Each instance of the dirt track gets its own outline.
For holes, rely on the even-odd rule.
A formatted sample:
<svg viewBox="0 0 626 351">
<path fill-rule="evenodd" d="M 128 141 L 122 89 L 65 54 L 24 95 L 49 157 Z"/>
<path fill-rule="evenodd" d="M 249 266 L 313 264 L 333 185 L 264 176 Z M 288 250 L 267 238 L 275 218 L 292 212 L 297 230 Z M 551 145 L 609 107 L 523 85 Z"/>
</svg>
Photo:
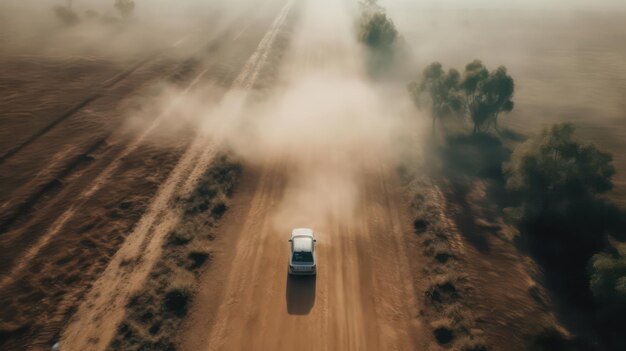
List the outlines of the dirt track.
<svg viewBox="0 0 626 351">
<path fill-rule="evenodd" d="M 227 275 L 222 294 L 217 292 L 213 273 L 209 273 L 201 284 L 202 290 L 194 304 L 188 331 L 183 337 L 183 349 L 190 350 L 256 349 L 355 350 L 408 350 L 418 348 L 422 343 L 410 270 L 403 242 L 411 231 L 397 184 L 382 170 L 369 172 L 358 188 L 364 191 L 357 210 L 352 219 L 343 218 L 341 208 L 329 209 L 330 217 L 314 222 L 318 237 L 319 272 L 316 278 L 288 278 L 286 271 L 288 227 L 276 227 L 273 219 L 286 193 L 293 190 L 287 182 L 288 167 L 284 164 L 253 171 L 245 176 L 234 205 L 227 216 L 218 236 L 238 240 Z M 339 203 L 330 198 L 328 203 Z"/>
<path fill-rule="evenodd" d="M 411 234 L 411 220 L 394 173 L 381 159 L 373 157 L 359 161 L 348 170 L 328 159 L 327 149 L 316 145 L 306 148 L 288 142 L 283 152 L 270 158 L 268 162 L 249 164 L 232 205 L 216 235 L 216 260 L 200 281 L 200 290 L 193 303 L 184 333 L 179 338 L 183 350 L 284 350 L 288 349 L 315 350 L 417 350 L 427 343 L 420 324 L 413 278 L 405 245 Z M 323 73 L 339 69 L 352 60 L 354 52 L 341 47 L 341 39 L 327 38 L 320 43 L 323 50 L 318 52 L 316 45 L 303 45 L 298 42 L 298 30 L 284 69 L 286 83 L 302 75 Z M 288 277 L 287 272 L 288 238 L 292 226 L 312 226 L 317 233 L 319 266 L 317 277 Z M 304 31 L 315 31 L 307 25 L 307 16 L 317 16 L 303 13 Z M 335 172 L 342 173 L 339 184 L 333 183 Z M 319 168 L 328 168 L 321 179 L 320 184 Z M 294 159 L 288 150 L 293 148 L 299 152 Z M 321 195 L 314 195 L 317 186 L 321 186 Z M 315 11 L 315 4 L 304 9 Z M 338 157 L 339 162 L 345 162 L 343 155 Z"/>
</svg>

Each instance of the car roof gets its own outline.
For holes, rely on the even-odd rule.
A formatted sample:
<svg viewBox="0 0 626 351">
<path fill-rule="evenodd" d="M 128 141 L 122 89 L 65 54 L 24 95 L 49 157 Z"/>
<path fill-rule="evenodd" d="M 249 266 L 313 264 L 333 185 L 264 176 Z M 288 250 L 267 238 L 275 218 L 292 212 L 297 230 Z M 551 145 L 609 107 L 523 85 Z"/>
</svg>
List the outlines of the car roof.
<svg viewBox="0 0 626 351">
<path fill-rule="evenodd" d="M 293 251 L 296 252 L 312 252 L 313 248 L 313 240 L 311 236 L 295 236 L 292 241 L 293 245 Z"/>
<path fill-rule="evenodd" d="M 313 231 L 312 229 L 308 228 L 297 228 L 292 230 L 292 238 L 293 238 L 297 236 L 308 236 L 312 237 L 314 236 Z"/>
</svg>

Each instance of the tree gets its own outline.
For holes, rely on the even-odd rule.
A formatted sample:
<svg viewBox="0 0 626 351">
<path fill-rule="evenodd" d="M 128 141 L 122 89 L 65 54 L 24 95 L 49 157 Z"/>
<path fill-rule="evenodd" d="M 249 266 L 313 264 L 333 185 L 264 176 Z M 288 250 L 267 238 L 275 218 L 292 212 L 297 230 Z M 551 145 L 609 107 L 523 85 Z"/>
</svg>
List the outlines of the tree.
<svg viewBox="0 0 626 351">
<path fill-rule="evenodd" d="M 501 112 L 510 112 L 514 106 L 512 99 L 514 92 L 514 81 L 507 73 L 506 67 L 502 66 L 490 73 L 480 60 L 476 60 L 466 65 L 463 79 L 461 85 L 466 94 L 466 105 L 473 123 L 475 133 L 492 127 L 497 129 L 497 118 Z"/>
<path fill-rule="evenodd" d="M 360 25 L 359 36 L 359 40 L 370 48 L 373 49 L 386 52 L 390 52 L 398 37 L 398 33 L 394 24 L 383 11 L 365 11 L 362 16 Z"/>
<path fill-rule="evenodd" d="M 528 140 L 516 148 L 512 155 L 511 160 L 505 167 L 508 188 L 524 195 L 526 206 L 534 211 L 542 211 L 546 209 L 557 209 L 567 207 L 577 201 L 586 201 L 598 194 L 606 192 L 612 188 L 611 178 L 616 173 L 612 163 L 612 156 L 599 150 L 592 144 L 582 144 L 573 139 L 574 125 L 565 123 L 555 125 L 548 129 L 544 129 L 541 134 Z"/>
<path fill-rule="evenodd" d="M 66 6 L 56 6 L 52 8 L 58 18 L 67 26 L 72 26 L 78 24 L 80 20 L 77 14 L 73 11 L 72 6 L 72 0 L 65 0 Z"/>
<path fill-rule="evenodd" d="M 382 12 L 385 10 L 378 4 L 378 0 L 364 0 L 359 2 L 359 6 L 361 7 L 361 11 L 364 13 Z"/>
<path fill-rule="evenodd" d="M 424 69 L 421 79 L 409 84 L 408 89 L 415 104 L 419 107 L 429 106 L 431 110 L 432 120 L 432 125 L 434 130 L 436 120 L 454 115 L 458 115 L 463 112 L 465 100 L 460 88 L 460 75 L 457 70 L 451 69 L 446 73 L 439 62 L 435 62 Z"/>
<path fill-rule="evenodd" d="M 115 0 L 115 6 L 119 12 L 120 12 L 123 17 L 129 17 L 133 11 L 135 7 L 135 2 L 132 0 Z"/>
</svg>

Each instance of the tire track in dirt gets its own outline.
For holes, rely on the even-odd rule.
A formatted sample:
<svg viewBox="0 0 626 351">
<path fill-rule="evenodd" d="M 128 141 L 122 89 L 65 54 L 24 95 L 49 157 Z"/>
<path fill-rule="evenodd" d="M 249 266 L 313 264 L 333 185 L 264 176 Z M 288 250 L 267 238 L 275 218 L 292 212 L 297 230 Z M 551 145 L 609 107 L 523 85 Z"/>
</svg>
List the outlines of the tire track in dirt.
<svg viewBox="0 0 626 351">
<path fill-rule="evenodd" d="M 20 191 L 21 188 L 27 189 L 36 188 L 37 183 L 46 178 L 46 175 L 53 173 L 60 173 L 54 170 L 63 168 L 68 158 L 70 158 L 73 153 L 77 151 L 77 145 L 71 145 L 59 151 L 51 157 L 51 160 L 46 167 L 43 168 L 36 174 L 24 186 L 14 190 L 11 195 Z M 0 220 L 0 233 L 4 232 L 5 222 L 12 214 L 8 213 L 11 212 L 10 206 L 15 206 L 14 201 L 8 200 L 0 205 L 0 210 L 2 213 Z M 24 197 L 32 196 L 31 194 Z M 37 190 L 33 191 L 37 193 Z"/>
<path fill-rule="evenodd" d="M 179 41 L 165 49 L 151 55 L 132 65 L 115 76 L 97 85 L 97 87 L 91 90 L 96 90 L 83 100 L 70 108 L 65 112 L 52 120 L 49 124 L 40 129 L 24 140 L 3 153 L 0 157 L 0 165 L 23 149 L 31 144 L 44 135 L 49 132 L 61 123 L 81 110 L 94 101 L 103 96 L 102 91 L 113 87 L 150 62 L 154 60 L 168 50 L 177 46 L 179 42 Z"/>
<path fill-rule="evenodd" d="M 77 151 L 75 146 L 70 146 L 51 157 L 51 161 L 37 174 L 36 178 L 13 190 L 10 198 L 1 205 L 2 213 L 0 216 L 0 235 L 8 230 L 15 221 L 28 214 L 30 207 L 46 194 L 50 183 L 56 183 L 67 175 L 72 173 L 77 164 L 73 159 L 82 157 L 97 149 L 117 132 L 122 123 L 119 123 L 115 128 L 99 137 L 94 141 L 88 143 L 81 153 L 71 159 L 65 158 L 62 155 L 67 155 L 73 151 Z M 154 54 L 123 72 L 111 78 L 100 84 L 100 89 L 107 89 L 113 87 L 139 69 L 157 58 L 161 54 L 167 50 L 167 49 L 160 53 Z M 173 69 L 157 78 L 163 80 L 173 76 L 184 66 L 185 60 L 175 65 Z M 42 177 L 47 174 L 49 181 L 44 183 L 38 182 L 38 177 Z M 172 45 L 169 48 L 175 48 L 187 38 L 183 37 Z M 99 93 L 98 98 L 103 95 Z M 77 113 L 80 109 L 73 112 Z"/>
<path fill-rule="evenodd" d="M 38 238 L 38 240 L 21 256 L 19 260 L 0 281 L 0 290 L 12 283 L 14 278 L 25 268 L 30 260 L 37 255 L 42 248 L 48 243 L 51 238 L 58 234 L 69 219 L 71 219 L 75 212 L 81 208 L 93 195 L 97 191 L 108 181 L 120 165 L 121 161 L 139 148 L 147 137 L 154 131 L 171 110 L 175 108 L 177 104 L 181 102 L 183 96 L 193 87 L 197 84 L 208 70 L 204 70 L 198 76 L 181 94 L 181 96 L 173 102 L 165 112 L 160 115 L 134 140 L 105 167 L 93 181 L 91 186 L 81 193 L 75 201 L 53 222 L 48 231 Z"/>
<path fill-rule="evenodd" d="M 72 349 L 102 349 L 106 348 L 123 316 L 125 303 L 132 293 L 140 288 L 160 253 L 162 242 L 165 236 L 174 226 L 182 213 L 180 208 L 174 208 L 174 197 L 186 195 L 180 190 L 191 189 L 198 177 L 206 168 L 215 154 L 214 141 L 209 141 L 199 134 L 187 150 L 166 181 L 160 188 L 148 209 L 133 232 L 114 257 L 85 299 L 72 320 L 62 334 L 62 347 Z M 235 88 L 247 88 L 252 87 L 272 47 L 274 39 L 284 23 L 292 3 L 290 0 L 284 7 L 235 81 Z"/>
<path fill-rule="evenodd" d="M 275 217 L 288 192 L 295 190 L 289 180 L 291 167 L 283 163 L 264 165 L 257 179 L 249 180 L 256 183 L 254 190 L 243 194 L 245 198 L 234 200 L 250 205 L 244 208 L 233 208 L 224 221 L 245 220 L 241 226 L 224 225 L 226 232 L 219 232 L 218 237 L 237 238 L 236 248 L 225 283 L 223 295 L 218 299 L 211 295 L 212 300 L 197 300 L 192 307 L 194 314 L 204 315 L 212 309 L 211 305 L 218 305 L 209 331 L 193 324 L 182 337 L 184 350 L 291 350 L 413 350 L 421 343 L 421 332 L 411 278 L 413 273 L 408 265 L 407 252 L 402 248 L 406 235 L 410 235 L 410 220 L 403 209 L 404 202 L 397 185 L 382 166 L 377 170 L 369 172 L 358 186 L 363 195 L 359 200 L 359 208 L 354 217 L 346 218 L 340 200 L 331 198 L 327 200 L 332 206 L 328 219 L 312 218 L 311 224 L 317 229 L 318 249 L 318 276 L 312 279 L 287 277 L 288 229 L 275 222 Z M 207 286 L 215 282 L 206 281 Z"/>
<path fill-rule="evenodd" d="M 33 210 L 33 206 L 40 201 L 40 199 L 59 189 L 62 185 L 63 181 L 70 176 L 82 165 L 91 162 L 91 154 L 98 149 L 102 148 L 106 143 L 106 137 L 100 137 L 90 144 L 85 151 L 70 158 L 68 162 L 48 181 L 43 183 L 39 186 L 33 187 L 31 186 L 34 190 L 24 198 L 18 201 L 11 210 L 4 211 L 0 219 L 0 235 L 5 232 L 21 217 L 28 215 Z M 60 155 L 65 155 L 70 151 L 63 150 Z M 57 162 L 53 161 L 49 168 L 55 166 Z M 32 185 L 29 182 L 26 186 Z M 71 150 L 74 148 L 68 148 Z"/>
<path fill-rule="evenodd" d="M 67 167 L 61 170 L 51 181 L 36 188 L 22 200 L 18 200 L 19 202 L 11 209 L 4 211 L 0 223 L 0 233 L 5 232 L 17 218 L 23 216 L 28 209 L 42 196 L 46 194 L 46 190 L 50 188 L 47 184 L 55 183 L 66 174 L 71 172 L 73 162 L 70 162 Z M 238 79 L 232 86 L 244 90 L 249 89 L 257 77 L 261 62 L 265 62 L 270 51 L 268 50 L 254 52 L 255 57 L 249 61 L 247 65 L 244 69 L 245 74 L 239 75 Z M 102 85 L 108 87 L 114 85 L 143 65 L 154 58 L 150 58 L 144 62 L 125 73 L 124 77 L 113 77 Z M 189 179 L 197 179 L 208 164 L 207 157 L 202 157 L 194 169 L 193 176 Z M 111 131 L 108 135 L 88 145 L 84 154 L 88 154 L 89 150 L 97 148 L 101 143 L 112 135 L 116 131 Z M 115 160 L 118 161 L 126 157 L 130 153 L 135 150 L 137 145 L 141 144 L 141 140 L 139 142 L 132 144 Z M 262 46 L 266 47 L 275 40 L 278 31 L 273 31 L 271 36 L 267 36 L 263 38 Z M 147 134 L 157 127 L 160 121 L 157 121 L 138 139 L 142 139 Z M 281 22 L 285 20 L 286 12 L 282 11 L 276 22 Z M 179 45 L 186 38 L 183 38 L 171 46 L 173 48 Z M 7 201 L 2 205 L 3 209 L 9 205 L 11 201 Z M 61 227 L 71 217 L 70 215 L 66 220 L 61 220 Z M 93 192 L 85 197 L 88 197 L 100 188 L 95 187 Z M 109 174 L 104 174 L 105 181 L 109 179 Z M 116 166 L 107 168 L 114 172 Z M 234 40 L 241 36 L 241 32 L 236 35 Z M 185 188 L 189 190 L 189 184 L 185 184 Z M 0 288 L 5 284 L 0 280 Z M 179 65 L 172 72 L 177 72 Z M 168 114 L 166 110 L 161 116 Z M 169 76 L 173 73 L 169 73 L 164 76 Z M 57 228 L 55 223 L 52 228 Z M 50 168 L 54 165 L 50 165 L 46 168 Z M 33 188 L 26 186 L 27 189 Z M 105 173 L 111 173 L 106 170 Z"/>
</svg>

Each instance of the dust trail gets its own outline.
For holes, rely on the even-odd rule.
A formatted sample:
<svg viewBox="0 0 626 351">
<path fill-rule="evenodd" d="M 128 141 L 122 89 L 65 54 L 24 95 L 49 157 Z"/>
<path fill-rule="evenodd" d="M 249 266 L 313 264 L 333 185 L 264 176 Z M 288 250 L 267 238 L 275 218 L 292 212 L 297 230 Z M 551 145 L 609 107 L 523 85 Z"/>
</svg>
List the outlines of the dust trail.
<svg viewBox="0 0 626 351">
<path fill-rule="evenodd" d="M 391 315 L 388 310 L 402 308 L 412 298 L 399 289 L 391 294 L 381 293 L 380 300 L 391 297 L 384 301 L 385 309 L 372 307 L 367 283 L 383 286 L 391 282 L 405 289 L 406 281 L 395 282 L 396 275 L 387 274 L 390 264 L 395 269 L 404 264 L 385 256 L 383 273 L 374 279 L 362 280 L 369 264 L 361 262 L 358 251 L 370 235 L 358 226 L 369 217 L 358 211 L 365 190 L 362 184 L 368 173 L 380 170 L 379 164 L 371 166 L 366 162 L 375 154 L 384 157 L 392 153 L 392 141 L 403 125 L 392 114 L 396 111 L 385 109 L 380 96 L 367 77 L 360 49 L 353 36 L 352 19 L 341 1 L 319 0 L 305 2 L 301 20 L 293 36 L 280 82 L 267 99 L 246 109 L 243 117 L 221 135 L 227 144 L 251 164 L 261 164 L 262 170 L 248 210 L 240 216 L 243 220 L 236 249 L 221 300 L 206 340 L 208 350 L 246 349 L 330 349 L 353 350 L 382 349 L 410 349 L 409 331 L 403 331 L 411 317 L 408 312 Z M 309 226 L 318 231 L 320 266 L 319 277 L 306 289 L 286 278 L 286 240 L 292 227 Z M 381 217 L 377 226 L 402 234 L 394 216 Z M 287 306 L 279 295 L 287 290 Z M 380 256 L 380 252 L 373 252 L 371 257 Z"/>
<path fill-rule="evenodd" d="M 148 210 L 122 247 L 117 253 L 86 298 L 71 322 L 62 334 L 62 347 L 72 349 L 94 349 L 96 344 L 98 349 L 104 349 L 109 343 L 124 313 L 124 304 L 134 291 L 141 287 L 154 263 L 159 256 L 163 239 L 181 217 L 181 209 L 175 207 L 173 200 L 176 195 L 183 196 L 194 187 L 199 177 L 211 161 L 215 153 L 214 142 L 199 134 L 185 153 L 166 181 L 159 189 Z M 259 72 L 266 60 L 278 32 L 284 23 L 293 2 L 289 0 L 235 81 L 235 89 L 247 89 L 253 86 Z M 237 94 L 237 100 L 242 104 L 241 94 Z"/>
<path fill-rule="evenodd" d="M 229 122 L 224 119 L 224 115 L 234 119 L 241 115 L 249 91 L 253 86 L 257 80 L 259 73 L 266 62 L 278 34 L 287 17 L 294 0 L 289 0 L 271 26 L 268 32 L 262 39 L 257 49 L 247 62 L 242 71 L 233 82 L 232 91 L 227 93 L 217 110 L 212 112 L 212 115 L 217 116 L 218 120 L 213 122 L 210 127 L 218 132 L 213 132 L 212 138 L 207 140 L 203 146 L 206 149 L 211 149 L 223 141 L 221 135 L 223 129 Z M 191 191 L 194 185 L 207 167 L 212 158 L 205 151 L 199 159 L 183 187 L 184 191 Z"/>
</svg>

